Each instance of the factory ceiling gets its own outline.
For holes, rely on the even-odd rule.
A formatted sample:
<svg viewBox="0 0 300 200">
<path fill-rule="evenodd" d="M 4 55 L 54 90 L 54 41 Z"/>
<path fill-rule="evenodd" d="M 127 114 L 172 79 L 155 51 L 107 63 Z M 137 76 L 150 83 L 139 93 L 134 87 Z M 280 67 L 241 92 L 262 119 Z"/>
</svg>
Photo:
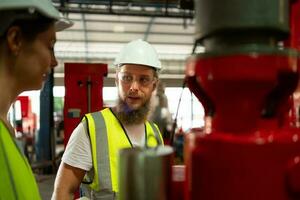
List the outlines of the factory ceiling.
<svg viewBox="0 0 300 200">
<path fill-rule="evenodd" d="M 63 62 L 106 63 L 109 65 L 109 77 L 112 76 L 113 70 L 112 64 L 113 60 L 124 44 L 132 40 L 140 38 L 145 40 L 154 45 L 162 62 L 164 69 L 161 76 L 165 78 L 173 86 L 179 80 L 183 78 L 185 62 L 186 58 L 190 55 L 193 49 L 195 23 L 193 18 L 192 1 L 187 0 L 183 1 L 175 0 L 126 0 L 53 0 L 56 7 L 68 18 L 74 22 L 74 26 L 67 30 L 57 34 L 57 43 L 55 48 L 56 54 L 60 64 L 55 70 L 56 79 L 63 78 Z M 200 52 L 202 49 L 197 48 Z"/>
</svg>

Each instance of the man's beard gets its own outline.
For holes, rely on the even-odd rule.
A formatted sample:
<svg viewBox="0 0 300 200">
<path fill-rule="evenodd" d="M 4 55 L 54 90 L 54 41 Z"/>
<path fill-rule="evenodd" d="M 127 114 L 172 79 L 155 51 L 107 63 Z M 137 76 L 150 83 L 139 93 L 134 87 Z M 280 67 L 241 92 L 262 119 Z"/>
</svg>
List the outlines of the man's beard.
<svg viewBox="0 0 300 200">
<path fill-rule="evenodd" d="M 133 109 L 129 107 L 125 101 L 123 101 L 119 96 L 118 101 L 116 108 L 116 113 L 115 113 L 119 120 L 126 125 L 131 125 L 136 124 L 143 123 L 146 121 L 150 108 L 150 99 L 145 102 L 141 107 L 137 109 Z"/>
</svg>

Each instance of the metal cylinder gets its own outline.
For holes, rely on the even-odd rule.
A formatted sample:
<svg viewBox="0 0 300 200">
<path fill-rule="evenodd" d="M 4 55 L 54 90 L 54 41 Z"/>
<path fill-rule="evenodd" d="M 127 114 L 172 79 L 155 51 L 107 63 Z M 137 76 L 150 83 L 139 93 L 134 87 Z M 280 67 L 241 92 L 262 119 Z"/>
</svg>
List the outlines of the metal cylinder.
<svg viewBox="0 0 300 200">
<path fill-rule="evenodd" d="M 214 36 L 226 33 L 230 36 L 234 33 L 252 33 L 257 35 L 260 40 L 266 33 L 275 37 L 279 37 L 286 36 L 289 31 L 289 1 L 285 0 L 263 0 L 265 1 L 257 0 L 225 0 L 221 1 L 217 0 L 194 0 L 195 7 L 196 29 L 196 39 L 201 40 Z M 261 37 L 258 33 L 262 33 Z"/>
<path fill-rule="evenodd" d="M 120 151 L 119 160 L 119 192 L 118 196 L 119 200 L 165 200 L 170 199 L 171 191 L 170 192 L 171 178 L 171 169 L 172 163 L 173 149 L 169 146 L 160 146 L 156 148 L 146 149 L 134 148 L 124 149 Z"/>
</svg>

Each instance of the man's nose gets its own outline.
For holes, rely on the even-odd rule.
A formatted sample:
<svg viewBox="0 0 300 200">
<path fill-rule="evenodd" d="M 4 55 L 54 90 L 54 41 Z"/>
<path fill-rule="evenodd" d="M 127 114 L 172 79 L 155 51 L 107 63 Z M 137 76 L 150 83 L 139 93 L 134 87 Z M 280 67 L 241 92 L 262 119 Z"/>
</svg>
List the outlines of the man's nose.
<svg viewBox="0 0 300 200">
<path fill-rule="evenodd" d="M 140 85 L 139 82 L 139 80 L 137 79 L 133 79 L 132 84 L 131 82 L 131 87 L 129 87 L 133 90 L 138 90 Z"/>
</svg>

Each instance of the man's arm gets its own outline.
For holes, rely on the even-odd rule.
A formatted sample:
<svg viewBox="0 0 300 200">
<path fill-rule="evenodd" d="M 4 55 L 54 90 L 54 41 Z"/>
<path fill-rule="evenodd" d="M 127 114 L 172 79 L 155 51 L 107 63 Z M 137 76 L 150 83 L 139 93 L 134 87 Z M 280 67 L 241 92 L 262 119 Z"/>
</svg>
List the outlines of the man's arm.
<svg viewBox="0 0 300 200">
<path fill-rule="evenodd" d="M 51 199 L 54 200 L 69 200 L 73 199 L 74 192 L 78 189 L 83 178 L 86 172 L 85 170 L 71 166 L 62 162 L 60 166 L 55 180 L 54 187 L 54 191 Z"/>
</svg>

